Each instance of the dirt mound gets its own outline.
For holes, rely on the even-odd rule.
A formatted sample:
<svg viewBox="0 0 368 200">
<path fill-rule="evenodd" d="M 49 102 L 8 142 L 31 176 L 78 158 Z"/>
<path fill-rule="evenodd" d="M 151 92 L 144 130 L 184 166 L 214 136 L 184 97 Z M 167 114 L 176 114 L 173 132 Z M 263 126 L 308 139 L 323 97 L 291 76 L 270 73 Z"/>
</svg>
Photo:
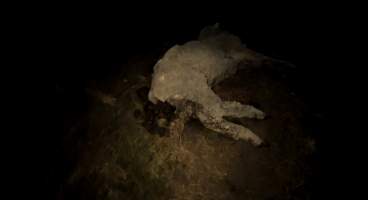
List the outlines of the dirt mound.
<svg viewBox="0 0 368 200">
<path fill-rule="evenodd" d="M 241 119 L 233 122 L 244 124 L 269 142 L 270 146 L 265 148 L 256 148 L 245 142 L 233 140 L 204 128 L 200 123 L 194 120 L 186 127 L 182 135 L 166 135 L 164 130 L 160 129 L 159 120 L 163 118 L 169 120 L 172 109 L 163 107 L 157 108 L 148 105 L 145 93 L 149 85 L 150 69 L 157 58 L 141 58 L 126 64 L 124 73 L 130 76 L 121 75 L 103 84 L 99 84 L 91 90 L 100 90 L 99 94 L 107 93 L 115 99 L 114 104 L 107 104 L 95 98 L 90 105 L 91 109 L 70 132 L 65 139 L 66 143 L 77 148 L 67 150 L 74 159 L 75 164 L 69 177 L 65 182 L 62 193 L 65 199 L 205 199 L 308 199 L 308 175 L 313 172 L 307 160 L 316 152 L 314 141 L 304 126 L 303 121 L 308 112 L 308 106 L 290 90 L 284 72 L 269 66 L 239 71 L 236 76 L 223 82 L 214 89 L 224 100 L 235 100 L 242 103 L 254 105 L 265 111 L 268 117 L 261 121 L 257 120 Z"/>
</svg>

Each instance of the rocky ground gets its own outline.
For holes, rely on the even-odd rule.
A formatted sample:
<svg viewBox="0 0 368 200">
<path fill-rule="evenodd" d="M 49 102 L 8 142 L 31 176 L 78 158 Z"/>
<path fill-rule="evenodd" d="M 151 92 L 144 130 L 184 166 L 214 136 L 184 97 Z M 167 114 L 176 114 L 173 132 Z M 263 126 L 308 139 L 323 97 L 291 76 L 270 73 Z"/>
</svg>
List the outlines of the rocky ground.
<svg viewBox="0 0 368 200">
<path fill-rule="evenodd" d="M 186 126 L 183 135 L 168 135 L 160 125 L 170 118 L 174 109 L 166 105 L 154 106 L 148 102 L 147 95 L 153 66 L 162 53 L 157 53 L 150 55 L 133 57 L 126 63 L 122 64 L 119 71 L 105 80 L 90 82 L 85 91 L 88 96 L 88 109 L 83 115 L 73 120 L 65 131 L 64 146 L 64 154 L 69 164 L 64 180 L 59 192 L 59 199 L 190 199 L 310 199 L 312 194 L 313 177 L 316 172 L 314 159 L 319 150 L 315 137 L 316 123 L 312 123 L 322 117 L 311 111 L 310 107 L 293 87 L 294 70 L 270 64 L 255 68 L 251 67 L 240 71 L 233 77 L 223 82 L 213 89 L 222 98 L 256 106 L 267 114 L 267 118 L 263 120 L 239 119 L 230 119 L 251 129 L 270 144 L 267 148 L 255 148 L 251 144 L 241 141 L 236 141 L 204 128 L 197 120 L 193 120 Z"/>
</svg>

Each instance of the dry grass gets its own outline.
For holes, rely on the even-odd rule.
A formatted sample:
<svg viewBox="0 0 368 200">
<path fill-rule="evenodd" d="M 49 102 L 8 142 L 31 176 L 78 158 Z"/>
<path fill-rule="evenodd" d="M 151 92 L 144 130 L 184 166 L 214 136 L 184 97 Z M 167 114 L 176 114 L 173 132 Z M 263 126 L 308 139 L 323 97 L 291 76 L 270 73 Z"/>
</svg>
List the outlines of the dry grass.
<svg viewBox="0 0 368 200">
<path fill-rule="evenodd" d="M 113 93 L 118 94 L 113 108 L 96 103 L 88 115 L 87 142 L 78 150 L 81 154 L 76 167 L 69 179 L 66 190 L 82 199 L 172 199 L 181 200 L 204 199 L 266 199 L 272 197 L 279 199 L 292 197 L 294 191 L 304 187 L 304 169 L 303 162 L 304 156 L 311 154 L 315 148 L 313 140 L 305 137 L 300 122 L 301 108 L 300 103 L 288 96 L 284 86 L 264 76 L 251 74 L 245 80 L 238 77 L 227 84 L 220 85 L 216 92 L 230 100 L 236 98 L 244 103 L 254 101 L 263 102 L 262 108 L 273 117 L 266 121 L 239 120 L 262 137 L 269 140 L 272 144 L 272 149 L 257 149 L 246 143 L 233 141 L 208 130 L 196 122 L 192 122 L 187 126 L 182 135 L 161 136 L 148 132 L 134 116 L 134 110 L 143 110 L 143 104 L 135 97 L 135 93 L 142 81 L 131 79 L 114 84 Z M 233 86 L 238 81 L 243 81 L 243 85 Z M 122 92 L 118 89 L 125 88 Z M 233 88 L 231 91 L 225 88 Z"/>
</svg>

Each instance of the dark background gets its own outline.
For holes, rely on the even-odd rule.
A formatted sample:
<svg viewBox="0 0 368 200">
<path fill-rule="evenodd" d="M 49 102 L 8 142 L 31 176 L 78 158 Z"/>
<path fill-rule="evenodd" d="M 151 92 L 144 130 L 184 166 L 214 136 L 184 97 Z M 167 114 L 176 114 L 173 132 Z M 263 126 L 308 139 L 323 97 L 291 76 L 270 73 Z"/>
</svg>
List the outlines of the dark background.
<svg viewBox="0 0 368 200">
<path fill-rule="evenodd" d="M 92 12 L 91 15 L 79 13 L 70 16 L 63 15 L 53 22 L 51 44 L 56 50 L 55 54 L 57 61 L 55 70 L 56 82 L 75 88 L 84 84 L 86 80 L 102 78 L 120 67 L 119 65 L 132 56 L 143 54 L 164 47 L 168 48 L 173 45 L 195 39 L 201 29 L 205 26 L 219 22 L 223 28 L 241 37 L 242 41 L 250 48 L 269 56 L 289 61 L 297 66 L 299 74 L 305 79 L 303 87 L 313 89 L 304 91 L 313 92 L 315 97 L 331 93 L 338 80 L 338 72 L 341 72 L 338 57 L 344 54 L 341 47 L 344 42 L 343 28 L 344 19 L 331 13 L 327 10 L 313 8 L 297 9 L 285 8 L 281 10 L 262 10 L 242 9 L 232 10 L 226 9 L 213 11 L 209 8 L 195 14 L 190 11 L 174 12 L 155 11 L 146 13 L 143 11 L 114 13 L 112 16 L 104 13 Z M 318 101 L 330 101 L 325 98 L 318 98 Z M 322 107 L 327 107 L 330 103 L 325 103 Z"/>
<path fill-rule="evenodd" d="M 56 191 L 65 174 L 65 162 L 62 152 L 62 140 L 65 129 L 65 121 L 69 120 L 84 112 L 87 107 L 83 90 L 89 81 L 103 79 L 118 71 L 121 63 L 133 56 L 139 55 L 178 43 L 182 43 L 196 38 L 201 28 L 219 22 L 223 28 L 241 37 L 242 41 L 250 48 L 269 56 L 289 61 L 298 67 L 295 74 L 296 83 L 289 87 L 296 87 L 300 93 L 317 112 L 323 113 L 326 117 L 320 125 L 322 135 L 317 135 L 321 150 L 317 157 L 318 171 L 314 177 L 315 187 L 311 191 L 328 196 L 342 184 L 335 179 L 342 180 L 341 163 L 336 161 L 338 148 L 337 142 L 343 140 L 342 132 L 333 125 L 336 108 L 341 108 L 340 97 L 342 87 L 340 77 L 342 70 L 337 59 L 340 54 L 341 36 L 341 19 L 324 9 L 320 10 L 315 8 L 306 10 L 289 8 L 269 10 L 260 9 L 252 13 L 252 8 L 235 10 L 222 10 L 207 14 L 205 9 L 197 15 L 188 11 L 179 14 L 175 10 L 170 12 L 154 11 L 147 13 L 143 11 L 139 12 L 111 11 L 113 15 L 97 12 L 86 14 L 81 12 L 65 13 L 50 21 L 51 25 L 49 45 L 54 49 L 50 51 L 54 73 L 55 87 L 62 88 L 64 93 L 56 93 L 56 128 L 55 135 L 49 135 L 45 140 L 45 147 L 50 150 L 45 153 L 44 166 L 45 180 L 47 187 L 51 193 Z"/>
</svg>

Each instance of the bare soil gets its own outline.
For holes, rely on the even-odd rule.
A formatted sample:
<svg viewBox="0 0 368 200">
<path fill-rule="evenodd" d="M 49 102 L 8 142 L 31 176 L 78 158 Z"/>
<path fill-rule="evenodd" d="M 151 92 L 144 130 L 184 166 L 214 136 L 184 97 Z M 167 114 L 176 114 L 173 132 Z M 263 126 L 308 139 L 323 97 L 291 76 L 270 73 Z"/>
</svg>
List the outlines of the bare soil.
<svg viewBox="0 0 368 200">
<path fill-rule="evenodd" d="M 249 128 L 269 143 L 269 147 L 257 148 L 243 141 L 236 141 L 207 129 L 194 119 L 188 123 L 182 135 L 167 135 L 164 128 L 158 126 L 157 121 L 161 119 L 169 120 L 174 110 L 166 105 L 154 106 L 148 102 L 146 94 L 149 86 L 152 69 L 160 54 L 156 54 L 133 58 L 127 63 L 121 65 L 121 70 L 104 81 L 90 83 L 88 91 L 99 91 L 93 95 L 89 95 L 88 111 L 70 126 L 65 137 L 65 153 L 70 163 L 70 168 L 60 190 L 60 199 L 190 199 L 310 199 L 310 177 L 314 172 L 312 161 L 318 150 L 309 121 L 313 114 L 305 101 L 290 87 L 292 78 L 292 69 L 284 68 L 270 64 L 255 68 L 251 67 L 241 70 L 233 77 L 213 88 L 222 98 L 256 106 L 267 114 L 267 118 L 263 120 L 239 119 L 230 119 Z M 105 103 L 106 96 L 110 103 Z M 110 101 L 112 97 L 116 101 Z"/>
</svg>

